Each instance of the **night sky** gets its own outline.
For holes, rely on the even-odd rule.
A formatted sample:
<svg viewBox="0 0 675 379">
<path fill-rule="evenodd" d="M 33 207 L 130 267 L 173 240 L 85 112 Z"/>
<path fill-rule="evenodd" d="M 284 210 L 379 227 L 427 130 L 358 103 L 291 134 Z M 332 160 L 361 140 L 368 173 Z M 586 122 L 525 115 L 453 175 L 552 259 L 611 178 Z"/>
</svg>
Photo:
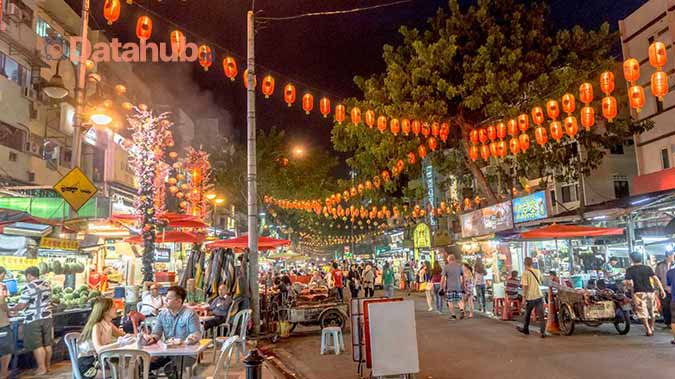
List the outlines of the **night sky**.
<svg viewBox="0 0 675 379">
<path fill-rule="evenodd" d="M 275 96 L 266 100 L 260 93 L 257 100 L 258 127 L 267 129 L 274 126 L 287 130 L 292 142 L 300 142 L 316 148 L 330 147 L 330 122 L 322 118 L 318 111 L 318 99 L 324 95 L 330 96 L 335 104 L 337 99 L 361 95 L 352 80 L 355 75 L 365 76 L 384 69 L 381 53 L 383 43 L 396 44 L 401 40 L 397 31 L 400 25 L 424 27 L 427 19 L 435 13 L 438 8 L 447 6 L 447 0 L 413 0 L 408 3 L 363 12 L 359 14 L 313 17 L 296 20 L 271 22 L 258 30 L 256 37 L 256 63 L 262 66 L 258 68 L 258 81 L 270 71 L 276 78 Z M 225 55 L 224 51 L 216 49 L 216 56 L 213 67 L 206 73 L 196 64 L 145 65 L 147 78 L 161 78 L 179 101 L 195 114 L 205 114 L 225 111 L 231 115 L 231 126 L 235 136 L 244 141 L 246 126 L 246 96 L 240 77 L 233 83 L 224 76 L 220 62 Z M 179 25 L 191 42 L 203 43 L 199 36 L 215 42 L 237 57 L 240 76 L 244 70 L 246 47 L 246 13 L 250 2 L 241 0 L 163 0 L 135 0 L 140 4 L 147 7 Z M 556 26 L 569 27 L 577 24 L 587 27 L 596 27 L 607 20 L 615 31 L 618 21 L 637 9 L 646 0 L 550 0 L 551 18 Z M 310 12 L 347 9 L 388 3 L 392 0 L 257 0 L 255 5 L 259 16 L 278 17 Z M 113 25 L 108 27 L 102 14 L 103 0 L 92 0 L 93 27 L 106 29 L 108 37 L 136 40 L 135 31 L 136 19 L 145 13 L 139 8 L 122 1 L 122 17 Z M 289 111 L 281 96 L 281 90 L 288 80 L 295 82 L 298 92 L 296 105 Z M 153 16 L 153 40 L 167 42 L 169 32 L 176 28 Z M 315 96 L 315 110 L 311 116 L 305 116 L 300 107 L 299 101 L 304 91 L 309 89 Z M 80 0 L 67 0 L 76 11 L 80 10 Z"/>
</svg>

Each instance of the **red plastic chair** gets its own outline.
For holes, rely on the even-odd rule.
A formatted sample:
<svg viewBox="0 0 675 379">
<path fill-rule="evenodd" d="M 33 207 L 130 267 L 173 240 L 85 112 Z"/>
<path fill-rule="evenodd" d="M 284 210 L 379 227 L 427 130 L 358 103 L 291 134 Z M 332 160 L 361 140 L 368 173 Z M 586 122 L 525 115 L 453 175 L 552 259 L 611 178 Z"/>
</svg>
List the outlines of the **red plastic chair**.
<svg viewBox="0 0 675 379">
<path fill-rule="evenodd" d="M 139 312 L 135 311 L 131 311 L 128 315 L 129 319 L 131 320 L 134 334 L 138 334 L 138 326 L 139 326 L 141 322 L 145 320 L 145 316 Z"/>
</svg>

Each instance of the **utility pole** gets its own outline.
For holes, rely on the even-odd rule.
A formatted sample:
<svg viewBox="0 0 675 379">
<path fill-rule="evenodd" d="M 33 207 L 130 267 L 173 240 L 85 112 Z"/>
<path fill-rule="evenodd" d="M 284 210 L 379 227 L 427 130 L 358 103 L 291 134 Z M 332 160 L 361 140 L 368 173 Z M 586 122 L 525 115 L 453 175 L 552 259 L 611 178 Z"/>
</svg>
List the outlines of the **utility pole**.
<svg viewBox="0 0 675 379">
<path fill-rule="evenodd" d="M 248 174 L 247 176 L 248 194 L 248 238 L 249 260 L 249 273 L 248 277 L 249 281 L 250 294 L 254 334 L 260 334 L 260 316 L 259 301 L 258 278 L 258 233 L 257 210 L 256 157 L 256 136 L 255 113 L 255 90 L 254 86 L 255 70 L 254 37 L 255 30 L 254 21 L 254 11 L 252 5 L 252 10 L 248 11 L 247 16 L 247 67 L 248 71 L 247 84 L 247 167 Z"/>
<path fill-rule="evenodd" d="M 82 50 L 79 57 L 78 76 L 76 92 L 76 108 L 73 129 L 73 135 L 71 159 L 71 168 L 79 167 L 81 163 L 81 137 L 82 121 L 84 114 L 85 82 L 86 80 L 86 61 L 85 56 L 87 55 L 85 49 L 88 39 L 88 29 L 90 6 L 90 0 L 82 0 L 82 12 L 81 16 L 82 20 L 81 28 Z M 71 218 L 74 212 L 71 211 Z"/>
</svg>

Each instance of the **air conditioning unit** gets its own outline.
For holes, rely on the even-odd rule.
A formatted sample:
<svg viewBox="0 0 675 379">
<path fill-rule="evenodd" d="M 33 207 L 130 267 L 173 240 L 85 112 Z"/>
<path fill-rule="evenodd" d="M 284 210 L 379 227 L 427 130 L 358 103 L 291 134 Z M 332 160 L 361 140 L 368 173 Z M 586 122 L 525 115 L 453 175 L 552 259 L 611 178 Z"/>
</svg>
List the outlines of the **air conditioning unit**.
<svg viewBox="0 0 675 379">
<path fill-rule="evenodd" d="M 13 3 L 8 3 L 7 8 L 6 15 L 8 19 L 16 23 L 22 22 L 23 18 L 23 12 L 17 5 Z"/>
</svg>

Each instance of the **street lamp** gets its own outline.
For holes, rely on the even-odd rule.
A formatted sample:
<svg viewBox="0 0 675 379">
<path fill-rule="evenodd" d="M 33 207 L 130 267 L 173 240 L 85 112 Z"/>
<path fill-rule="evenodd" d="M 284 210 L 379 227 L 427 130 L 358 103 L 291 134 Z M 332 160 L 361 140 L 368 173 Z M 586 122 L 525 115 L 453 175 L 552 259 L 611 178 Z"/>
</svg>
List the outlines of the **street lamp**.
<svg viewBox="0 0 675 379">
<path fill-rule="evenodd" d="M 205 196 L 208 200 L 213 202 L 212 219 L 212 226 L 214 234 L 214 237 L 216 234 L 215 216 L 217 211 L 217 207 L 225 202 L 225 198 L 216 197 L 218 196 L 214 193 L 210 193 Z"/>
<path fill-rule="evenodd" d="M 206 195 L 206 198 L 210 201 L 212 201 L 218 196 L 214 193 L 210 193 Z"/>
<path fill-rule="evenodd" d="M 69 94 L 69 90 L 65 86 L 62 78 L 59 74 L 59 69 L 61 61 L 60 59 L 57 63 L 56 72 L 49 81 L 46 86 L 43 87 L 43 91 L 48 97 L 56 99 L 63 99 Z"/>
<path fill-rule="evenodd" d="M 301 147 L 303 146 L 297 146 L 293 148 L 292 153 L 296 158 L 300 158 L 304 156 L 305 152 L 305 150 Z"/>
</svg>

